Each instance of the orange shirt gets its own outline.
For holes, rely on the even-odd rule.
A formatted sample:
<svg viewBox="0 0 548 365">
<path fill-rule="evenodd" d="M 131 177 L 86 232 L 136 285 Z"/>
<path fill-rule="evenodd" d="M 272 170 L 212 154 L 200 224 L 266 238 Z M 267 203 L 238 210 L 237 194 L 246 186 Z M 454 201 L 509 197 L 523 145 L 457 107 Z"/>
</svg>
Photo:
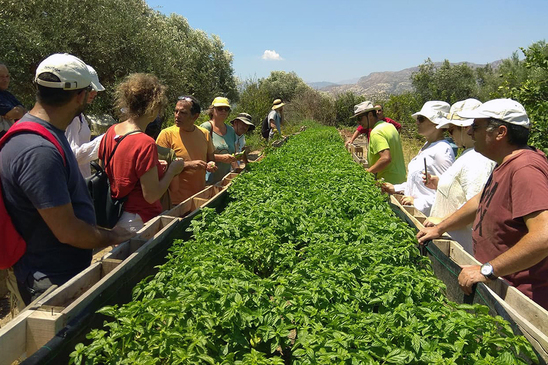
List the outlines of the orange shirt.
<svg viewBox="0 0 548 365">
<path fill-rule="evenodd" d="M 187 132 L 176 126 L 172 126 L 161 131 L 156 142 L 160 146 L 169 148 L 173 150 L 178 158 L 182 158 L 186 161 L 197 160 L 202 160 L 206 162 L 208 153 L 212 154 L 215 149 L 208 131 L 200 127 L 196 126 L 192 132 Z M 179 187 L 177 191 L 170 190 L 171 199 L 173 204 L 176 205 L 205 188 L 205 169 L 191 170 L 185 168 L 179 176 Z"/>
</svg>

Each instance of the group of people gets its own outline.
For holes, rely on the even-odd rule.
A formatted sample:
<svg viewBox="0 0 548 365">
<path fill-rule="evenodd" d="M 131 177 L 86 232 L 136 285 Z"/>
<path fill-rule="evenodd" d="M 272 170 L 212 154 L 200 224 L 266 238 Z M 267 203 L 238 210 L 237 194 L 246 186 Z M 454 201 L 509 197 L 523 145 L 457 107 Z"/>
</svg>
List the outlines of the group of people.
<svg viewBox="0 0 548 365">
<path fill-rule="evenodd" d="M 4 135 L 14 123 L 33 123 L 43 126 L 58 140 L 64 155 L 49 141 L 35 133 L 19 133 L 8 136 L 0 152 L 0 179 L 6 209 L 15 227 L 27 244 L 26 251 L 9 272 L 8 287 L 18 297 L 21 307 L 28 304 L 52 285 L 61 285 L 90 265 L 93 249 L 119 244 L 131 238 L 150 219 L 218 181 L 240 162 L 247 162 L 244 134 L 255 128 L 250 114 L 240 113 L 230 124 L 225 123 L 231 109 L 228 98 L 216 97 L 208 110 L 210 120 L 200 126 L 194 125 L 202 110 L 198 101 L 193 95 L 179 96 L 174 109 L 175 125 L 161 130 L 161 116 L 168 103 L 165 86 L 152 74 L 130 74 L 115 89 L 115 101 L 122 121 L 111 126 L 106 133 L 91 140 L 91 131 L 83 112 L 100 91 L 105 90 L 95 70 L 77 57 L 67 54 L 53 54 L 42 61 L 37 68 L 34 81 L 36 85 L 36 103 L 28 112 L 7 89 L 10 81 L 8 68 L 0 63 L 0 110 Z M 85 179 L 92 175 L 90 162 L 98 159 L 107 173 L 113 198 L 124 200 L 124 210 L 114 229 L 98 228 L 94 208 Z M 280 101 L 275 100 L 273 108 L 278 110 Z"/>
<path fill-rule="evenodd" d="M 416 121 L 418 132 L 427 140 L 416 156 L 410 161 L 406 175 L 400 139 L 396 127 L 379 118 L 380 105 L 374 105 L 368 101 L 356 105 L 354 116 L 364 129 L 370 129 L 368 156 L 370 165 L 368 171 L 375 174 L 383 191 L 390 194 L 401 193 L 403 205 L 413 205 L 429 217 L 425 222 L 425 228 L 418 232 L 417 239 L 422 244 L 447 232 L 482 264 L 463 267 L 458 280 L 463 291 L 470 295 L 474 284 L 502 277 L 541 306 L 548 310 L 548 161 L 544 153 L 527 144 L 530 131 L 530 121 L 522 105 L 512 99 L 496 99 L 483 103 L 474 99 L 467 99 L 451 105 L 442 101 L 427 101 L 420 111 L 412 115 Z M 450 143 L 443 135 L 446 131 L 462 150 L 457 159 Z"/>
<path fill-rule="evenodd" d="M 6 140 L 0 152 L 0 178 L 5 206 L 15 226 L 27 244 L 26 252 L 14 266 L 9 286 L 26 305 L 54 284 L 61 285 L 89 265 L 93 249 L 118 244 L 129 239 L 149 220 L 174 204 L 178 204 L 203 189 L 206 184 L 214 184 L 246 158 L 244 134 L 255 128 L 250 115 L 244 112 L 226 124 L 231 108 L 228 98 L 216 96 L 208 110 L 209 120 L 199 126 L 195 124 L 202 110 L 198 101 L 192 94 L 178 97 L 174 111 L 175 125 L 162 130 L 157 123 L 168 103 L 165 86 L 151 74 L 131 74 L 116 88 L 115 99 L 123 121 L 110 127 L 105 134 L 90 141 L 91 132 L 83 112 L 99 92 L 104 90 L 94 69 L 70 54 L 54 54 L 42 61 L 35 72 L 36 103 L 29 112 L 8 90 L 10 75 L 6 66 L 0 63 L 0 111 L 3 135 L 17 119 L 21 123 L 34 123 L 46 128 L 58 141 L 64 153 L 64 158 L 52 143 L 38 135 L 30 133 L 15 134 Z M 467 294 L 474 284 L 501 276 L 548 310 L 548 163 L 545 154 L 527 145 L 530 123 L 526 112 L 520 104 L 510 99 L 497 99 L 482 103 L 472 98 L 450 105 L 442 101 L 429 101 L 414 115 L 418 132 L 427 140 L 406 170 L 398 124 L 383 115 L 383 106 L 366 101 L 355 106 L 354 115 L 360 125 L 350 143 L 361 133 L 367 133 L 369 172 L 375 174 L 383 191 L 391 194 L 402 193 L 402 204 L 413 205 L 429 217 L 417 237 L 420 244 L 447 232 L 483 264 L 463 268 L 458 281 Z M 89 161 L 100 159 L 109 178 L 113 198 L 125 198 L 124 213 L 113 230 L 96 226 L 95 213 L 84 179 L 91 175 Z M 270 138 L 277 132 L 281 135 L 284 102 L 276 99 L 266 120 Z M 463 151 L 458 158 L 445 136 L 446 131 Z"/>
</svg>

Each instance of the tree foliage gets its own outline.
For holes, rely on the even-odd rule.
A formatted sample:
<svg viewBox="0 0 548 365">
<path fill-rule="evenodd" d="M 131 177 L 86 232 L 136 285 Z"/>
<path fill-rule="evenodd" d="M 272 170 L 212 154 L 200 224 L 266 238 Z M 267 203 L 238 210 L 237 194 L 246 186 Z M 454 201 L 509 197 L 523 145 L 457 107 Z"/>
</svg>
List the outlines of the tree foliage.
<svg viewBox="0 0 548 365">
<path fill-rule="evenodd" d="M 477 90 L 476 74 L 472 68 L 465 63 L 456 65 L 452 65 L 448 60 L 445 60 L 440 67 L 436 67 L 432 61 L 428 58 L 425 62 L 419 66 L 419 71 L 412 75 L 412 83 L 416 92 L 424 102 L 431 100 L 440 100 L 445 101 L 451 104 L 457 101 L 472 97 L 477 98 L 478 93 Z"/>
<path fill-rule="evenodd" d="M 272 100 L 279 98 L 285 101 L 292 101 L 294 97 L 307 91 L 311 88 L 294 72 L 276 71 L 272 71 L 269 77 L 260 80 L 261 88 L 269 95 Z"/>
<path fill-rule="evenodd" d="M 8 65 L 13 76 L 11 90 L 27 105 L 32 105 L 34 92 L 32 82 L 35 70 L 40 61 L 52 53 L 65 52 L 78 56 L 97 70 L 102 83 L 107 89 L 93 104 L 93 111 L 112 112 L 112 89 L 120 79 L 133 72 L 153 72 L 169 87 L 168 95 L 171 100 L 182 93 L 195 95 L 204 105 L 218 95 L 224 95 L 235 101 L 238 96 L 232 65 L 232 55 L 224 49 L 222 41 L 216 36 L 209 37 L 206 33 L 191 28 L 184 17 L 177 15 L 166 16 L 149 8 L 144 0 L 27 0 L 22 2 L 11 0 L 0 0 L 0 32 L 3 44 L 0 53 L 0 60 Z"/>
<path fill-rule="evenodd" d="M 514 99 L 521 103 L 525 108 L 532 123 L 529 143 L 539 148 L 548 149 L 548 46 L 545 41 L 539 41 L 526 48 L 520 48 L 526 58 L 522 61 L 513 61 L 511 65 L 513 66 L 505 76 L 503 85 L 500 88 L 504 96 Z"/>
<path fill-rule="evenodd" d="M 357 95 L 352 92 L 345 92 L 337 95 L 335 99 L 334 104 L 336 116 L 336 120 L 338 124 L 348 126 L 352 126 L 356 125 L 356 120 L 351 118 L 354 113 L 354 105 L 358 104 L 366 100 L 364 96 Z"/>
</svg>

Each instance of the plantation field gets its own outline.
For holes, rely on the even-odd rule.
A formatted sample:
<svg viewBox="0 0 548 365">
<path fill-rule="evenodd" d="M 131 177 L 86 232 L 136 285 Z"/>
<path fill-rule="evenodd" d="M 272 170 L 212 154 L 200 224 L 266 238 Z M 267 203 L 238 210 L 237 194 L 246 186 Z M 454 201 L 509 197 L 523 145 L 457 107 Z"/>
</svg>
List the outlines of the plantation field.
<svg viewBox="0 0 548 365">
<path fill-rule="evenodd" d="M 120 307 L 107 307 L 100 310 L 113 318 L 103 329 L 93 329 L 89 335 L 90 345 L 79 344 L 71 356 L 75 364 L 417 364 L 525 364 L 527 359 L 537 360 L 526 338 L 513 335 L 510 325 L 501 318 L 488 316 L 486 306 L 453 304 L 444 295 L 444 284 L 434 276 L 428 259 L 420 255 L 412 229 L 396 218 L 369 174 L 351 160 L 337 131 L 331 127 L 313 127 L 290 139 L 281 149 L 266 149 L 267 157 L 234 180 L 228 191 L 228 202 L 221 214 L 206 208 L 192 221 L 193 240 L 176 240 L 166 262 L 155 276 L 138 284 L 134 290 L 134 301 Z"/>
</svg>

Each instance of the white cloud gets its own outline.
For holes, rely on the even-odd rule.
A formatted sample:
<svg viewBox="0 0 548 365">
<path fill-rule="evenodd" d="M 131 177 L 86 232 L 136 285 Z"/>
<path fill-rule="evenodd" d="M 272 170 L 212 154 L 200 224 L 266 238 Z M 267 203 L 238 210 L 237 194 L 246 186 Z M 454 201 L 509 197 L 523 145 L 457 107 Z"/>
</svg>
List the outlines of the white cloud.
<svg viewBox="0 0 548 365">
<path fill-rule="evenodd" d="M 265 50 L 263 55 L 262 58 L 262 59 L 267 60 L 283 60 L 283 59 L 276 51 L 272 50 Z"/>
</svg>

